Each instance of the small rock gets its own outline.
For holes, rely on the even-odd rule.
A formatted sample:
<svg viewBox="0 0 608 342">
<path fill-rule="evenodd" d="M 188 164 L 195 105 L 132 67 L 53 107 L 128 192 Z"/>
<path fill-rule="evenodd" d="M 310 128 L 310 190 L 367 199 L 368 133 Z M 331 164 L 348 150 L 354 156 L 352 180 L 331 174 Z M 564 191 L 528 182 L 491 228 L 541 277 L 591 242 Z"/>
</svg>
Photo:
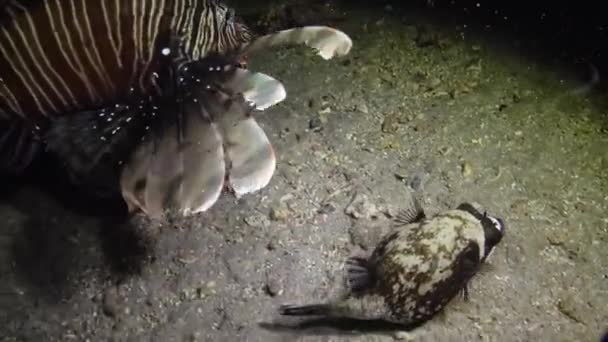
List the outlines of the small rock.
<svg viewBox="0 0 608 342">
<path fill-rule="evenodd" d="M 558 246 L 562 245 L 565 243 L 567 239 L 567 235 L 562 231 L 552 231 L 547 235 L 547 239 L 551 245 Z"/>
<path fill-rule="evenodd" d="M 196 297 L 199 299 L 204 299 L 216 293 L 215 287 L 216 285 L 215 281 L 211 281 L 201 286 L 196 289 Z"/>
<path fill-rule="evenodd" d="M 317 102 L 312 98 L 308 100 L 308 104 L 309 108 L 317 108 Z"/>
<path fill-rule="evenodd" d="M 510 206 L 511 212 L 512 210 L 513 215 L 524 216 L 529 216 L 529 206 L 528 201 L 521 199 L 515 199 Z"/>
<path fill-rule="evenodd" d="M 314 132 L 318 132 L 322 130 L 323 129 L 322 124 L 323 124 L 321 118 L 319 118 L 318 116 L 311 119 L 310 118 L 309 125 L 309 129 Z"/>
<path fill-rule="evenodd" d="M 429 81 L 428 85 L 432 88 L 437 88 L 441 83 L 441 79 L 437 78 L 433 78 Z"/>
<path fill-rule="evenodd" d="M 582 246 L 575 243 L 570 242 L 566 242 L 563 247 L 565 250 L 569 259 L 583 261 L 587 259 L 584 253 L 584 250 Z"/>
<path fill-rule="evenodd" d="M 513 103 L 517 103 L 521 102 L 521 96 L 519 94 L 515 93 L 512 96 L 512 101 Z"/>
<path fill-rule="evenodd" d="M 369 219 L 373 218 L 377 218 L 378 214 L 378 210 L 375 204 L 370 201 L 367 195 L 359 193 L 357 193 L 353 198 L 350 204 L 345 208 L 345 213 L 357 219 L 364 218 Z"/>
<path fill-rule="evenodd" d="M 580 307 L 572 294 L 566 294 L 564 297 L 559 299 L 557 305 L 560 312 L 569 318 L 579 323 L 584 323 L 584 318 Z"/>
<path fill-rule="evenodd" d="M 277 280 L 268 279 L 264 285 L 264 291 L 268 296 L 272 297 L 279 296 L 283 293 L 283 288 L 282 290 Z"/>
<path fill-rule="evenodd" d="M 374 220 L 362 219 L 354 222 L 349 231 L 350 242 L 367 250 L 372 250 L 389 231 L 390 227 L 388 220 Z"/>
<path fill-rule="evenodd" d="M 289 216 L 289 209 L 285 206 L 283 205 L 279 205 L 281 206 L 274 207 L 270 209 L 270 213 L 269 215 L 271 220 L 276 221 L 283 221 L 283 222 L 287 220 Z"/>
<path fill-rule="evenodd" d="M 117 289 L 115 287 L 107 288 L 104 293 L 102 307 L 104 314 L 110 317 L 116 317 L 120 311 L 119 296 Z"/>
<path fill-rule="evenodd" d="M 440 155 L 445 156 L 449 155 L 451 153 L 452 149 L 452 147 L 448 146 L 442 146 L 438 151 Z"/>
<path fill-rule="evenodd" d="M 368 106 L 365 103 L 361 103 L 361 104 L 357 106 L 357 110 L 365 114 L 368 114 L 369 112 Z"/>
<path fill-rule="evenodd" d="M 259 228 L 263 228 L 268 226 L 270 225 L 270 221 L 269 220 L 266 216 L 259 214 L 255 214 L 244 218 L 244 222 L 250 226 Z"/>
<path fill-rule="evenodd" d="M 201 341 L 201 333 L 199 332 L 195 332 L 191 334 L 189 334 L 188 340 L 192 342 L 196 342 Z"/>
<path fill-rule="evenodd" d="M 161 306 L 161 302 L 156 298 L 154 294 L 149 294 L 146 299 L 145 302 L 146 305 L 153 308 L 157 308 Z"/>
<path fill-rule="evenodd" d="M 327 203 L 323 203 L 317 210 L 317 213 L 322 215 L 325 214 L 329 214 L 335 212 L 337 208 L 336 209 L 336 205 L 332 202 L 325 202 Z"/>
<path fill-rule="evenodd" d="M 422 48 L 431 46 L 437 44 L 437 38 L 434 32 L 431 31 L 425 27 L 417 27 L 417 35 L 414 40 L 416 44 L 417 47 Z"/>
<path fill-rule="evenodd" d="M 318 110 L 318 114 L 322 115 L 323 114 L 330 114 L 332 111 L 331 107 L 325 107 L 325 108 L 319 111 Z"/>
<path fill-rule="evenodd" d="M 420 175 L 414 175 L 411 179 L 409 183 L 410 188 L 415 191 L 422 191 L 423 187 L 423 176 L 419 174 Z"/>
<path fill-rule="evenodd" d="M 414 336 L 411 333 L 403 331 L 398 331 L 394 333 L 393 337 L 395 340 L 406 341 L 412 341 L 414 340 Z"/>
<path fill-rule="evenodd" d="M 277 246 L 277 242 L 273 239 L 267 242 L 266 248 L 268 251 L 272 251 L 276 250 Z"/>
<path fill-rule="evenodd" d="M 408 178 L 407 174 L 404 172 L 398 171 L 394 173 L 395 178 L 399 181 L 406 181 Z"/>
<path fill-rule="evenodd" d="M 387 133 L 394 133 L 398 130 L 399 126 L 399 122 L 398 115 L 394 113 L 384 115 L 384 119 L 381 128 L 382 132 Z"/>
<path fill-rule="evenodd" d="M 473 170 L 472 166 L 468 161 L 467 163 L 466 161 L 461 164 L 461 172 L 464 178 L 469 178 L 472 176 Z"/>
</svg>

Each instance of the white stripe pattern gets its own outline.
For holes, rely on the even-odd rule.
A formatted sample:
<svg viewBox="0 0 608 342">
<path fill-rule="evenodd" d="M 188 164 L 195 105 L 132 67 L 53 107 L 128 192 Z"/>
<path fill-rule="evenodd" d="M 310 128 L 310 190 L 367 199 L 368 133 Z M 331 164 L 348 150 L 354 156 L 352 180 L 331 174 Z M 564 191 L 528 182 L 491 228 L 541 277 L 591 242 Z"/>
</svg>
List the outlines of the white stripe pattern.
<svg viewBox="0 0 608 342">
<path fill-rule="evenodd" d="M 0 9 L 9 15 L 0 25 L 0 108 L 18 116 L 32 118 L 57 115 L 101 105 L 112 105 L 118 96 L 127 96 L 133 89 L 144 95 L 152 88 L 151 75 L 157 71 L 159 41 L 169 30 L 177 34 L 182 42 L 186 59 L 200 59 L 210 52 L 236 47 L 250 38 L 249 32 L 244 29 L 238 32 L 237 27 L 242 28 L 227 18 L 228 8 L 216 0 L 39 0 L 40 2 L 14 0 Z M 166 13 L 172 13 L 170 20 L 163 20 Z M 162 27 L 165 22 L 172 27 Z"/>
</svg>

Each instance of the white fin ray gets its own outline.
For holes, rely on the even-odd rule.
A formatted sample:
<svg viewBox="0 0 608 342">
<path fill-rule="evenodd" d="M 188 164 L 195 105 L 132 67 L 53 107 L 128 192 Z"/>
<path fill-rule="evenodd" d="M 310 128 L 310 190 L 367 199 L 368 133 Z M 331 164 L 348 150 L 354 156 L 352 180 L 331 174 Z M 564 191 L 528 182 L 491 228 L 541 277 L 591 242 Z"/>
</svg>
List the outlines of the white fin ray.
<svg viewBox="0 0 608 342">
<path fill-rule="evenodd" d="M 272 146 L 264 131 L 257 123 L 252 116 L 248 119 L 237 123 L 226 131 L 227 148 L 226 152 L 231 163 L 231 167 L 229 173 L 229 183 L 236 197 L 239 198 L 246 194 L 260 190 L 268 185 L 273 175 L 276 168 L 276 157 Z"/>
<path fill-rule="evenodd" d="M 189 115 L 184 125 L 184 142 L 181 153 L 184 161 L 184 172 L 176 202 L 176 206 L 184 216 L 206 211 L 218 200 L 222 192 L 224 185 L 226 166 L 222 138 L 215 124 L 204 120 L 200 115 Z"/>
<path fill-rule="evenodd" d="M 192 96 L 184 104 L 182 116 L 182 138 L 178 141 L 178 130 L 176 124 L 162 128 L 162 134 L 155 143 L 151 136 L 144 140 L 123 168 L 121 176 L 121 191 L 130 211 L 140 210 L 152 218 L 161 218 L 167 210 L 176 211 L 185 216 L 206 211 L 214 205 L 220 197 L 226 181 L 237 198 L 259 190 L 268 185 L 276 168 L 276 157 L 272 146 L 264 131 L 251 115 L 252 110 L 262 111 L 286 99 L 286 92 L 282 83 L 268 75 L 240 68 L 231 70 L 224 68 L 229 76 L 210 88 L 199 82 L 191 90 Z M 216 76 L 200 77 L 210 82 Z M 162 115 L 176 115 L 171 112 Z"/>
<path fill-rule="evenodd" d="M 244 54 L 248 54 L 265 48 L 289 45 L 304 44 L 316 50 L 321 57 L 326 60 L 333 58 L 335 56 L 343 56 L 349 53 L 353 44 L 351 38 L 343 32 L 339 30 L 325 26 L 304 26 L 280 31 L 262 36 L 256 39 L 244 48 Z"/>
<path fill-rule="evenodd" d="M 246 69 L 238 68 L 233 78 L 228 82 L 227 86 L 235 93 L 242 93 L 246 100 L 254 104 L 256 110 L 262 111 L 283 101 L 287 95 L 286 91 L 282 83 L 274 78 L 263 73 L 256 72 L 252 72 Z"/>
<path fill-rule="evenodd" d="M 204 120 L 198 113 L 192 113 L 183 116 L 185 120 L 182 145 L 178 144 L 176 125 L 166 128 L 154 151 L 154 144 L 150 139 L 142 143 L 132 158 L 125 166 L 121 175 L 121 188 L 123 197 L 127 203 L 129 211 L 140 210 L 152 218 L 161 218 L 167 209 L 177 210 L 184 216 L 208 210 L 219 198 L 223 189 L 225 176 L 225 168 L 224 153 L 221 138 L 214 124 Z"/>
<path fill-rule="evenodd" d="M 174 125 L 165 129 L 161 139 L 156 146 L 156 150 L 151 157 L 151 161 L 147 172 L 144 197 L 144 202 L 146 209 L 150 216 L 155 217 L 160 217 L 171 203 L 171 198 L 170 194 L 184 171 L 183 156 L 179 151 L 179 147 L 177 139 L 177 127 Z"/>
<path fill-rule="evenodd" d="M 144 200 L 145 184 L 141 183 L 146 181 L 146 175 L 151 161 L 152 145 L 144 141 L 135 151 L 132 157 L 124 166 L 121 172 L 120 180 L 121 194 L 127 205 L 129 213 L 137 210 L 141 210 L 147 215 L 149 215 Z"/>
<path fill-rule="evenodd" d="M 257 191 L 268 185 L 274 173 L 276 166 L 276 159 L 271 143 L 263 130 L 250 114 L 252 108 L 241 95 L 235 95 L 223 93 L 223 99 L 213 106 L 209 106 L 212 113 L 222 110 L 222 116 L 214 115 L 222 135 L 224 148 L 228 162 L 227 171 L 229 185 L 236 197 L 239 198 L 246 194 Z"/>
</svg>

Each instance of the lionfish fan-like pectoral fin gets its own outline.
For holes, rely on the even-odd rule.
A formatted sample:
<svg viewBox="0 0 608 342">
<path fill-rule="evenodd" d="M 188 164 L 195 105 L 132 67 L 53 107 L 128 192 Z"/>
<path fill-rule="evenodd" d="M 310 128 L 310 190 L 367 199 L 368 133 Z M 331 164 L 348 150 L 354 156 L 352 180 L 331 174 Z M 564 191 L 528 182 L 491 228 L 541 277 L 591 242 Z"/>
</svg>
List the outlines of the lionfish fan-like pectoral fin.
<svg viewBox="0 0 608 342">
<path fill-rule="evenodd" d="M 327 304 L 313 304 L 311 305 L 300 305 L 302 306 L 294 305 L 281 305 L 278 310 L 280 315 L 289 316 L 326 316 L 330 314 L 332 310 L 331 306 Z"/>
<path fill-rule="evenodd" d="M 121 194 L 128 207 L 129 212 L 133 212 L 139 209 L 149 216 L 144 200 L 145 196 L 147 171 L 150 165 L 154 146 L 151 142 L 143 142 L 135 151 L 128 162 L 124 166 L 121 172 L 120 180 Z"/>
<path fill-rule="evenodd" d="M 394 222 L 399 225 L 405 225 L 423 220 L 426 216 L 426 215 L 419 201 L 416 197 L 413 197 L 411 201 L 411 205 L 405 209 L 399 211 L 394 219 Z"/>
<path fill-rule="evenodd" d="M 123 196 L 131 211 L 138 209 L 153 218 L 160 218 L 168 210 L 174 210 L 185 216 L 207 210 L 217 201 L 223 188 L 225 176 L 225 163 L 221 137 L 215 125 L 204 119 L 199 112 L 187 111 L 183 116 L 183 129 L 180 136 L 177 124 L 165 127 L 157 140 L 149 138 L 143 142 L 123 169 L 121 177 L 121 187 Z"/>
<path fill-rule="evenodd" d="M 373 275 L 368 266 L 368 260 L 364 258 L 360 257 L 349 257 L 345 263 L 346 277 L 347 284 L 352 292 L 361 292 L 366 290 L 373 286 Z"/>
<path fill-rule="evenodd" d="M 232 79 L 228 82 L 227 87 L 233 90 L 234 93 L 242 93 L 244 98 L 249 102 L 253 103 L 255 109 L 261 111 L 266 109 L 283 101 L 286 97 L 286 91 L 282 83 L 271 76 L 261 73 L 256 73 L 242 68 L 238 68 Z"/>
<path fill-rule="evenodd" d="M 163 129 L 160 139 L 153 142 L 154 149 L 146 176 L 146 186 L 144 199 L 147 211 L 151 217 L 160 217 L 166 210 L 171 208 L 174 204 L 173 197 L 182 179 L 184 168 L 183 156 L 180 152 L 178 133 L 178 129 L 176 125 L 172 125 Z"/>
<path fill-rule="evenodd" d="M 221 136 L 216 124 L 204 119 L 202 115 L 185 115 L 183 141 L 180 151 L 184 165 L 182 179 L 175 200 L 175 206 L 184 215 L 194 214 L 208 210 L 219 198 L 224 186 L 226 166 Z"/>
<path fill-rule="evenodd" d="M 225 138 L 226 152 L 230 162 L 229 171 L 229 179 L 230 187 L 238 199 L 246 194 L 257 191 L 265 187 L 270 181 L 274 173 L 276 166 L 276 160 L 273 148 L 268 138 L 263 130 L 257 123 L 252 116 L 246 119 L 236 122 L 231 126 L 225 129 L 226 134 Z"/>
<path fill-rule="evenodd" d="M 136 151 L 124 166 L 121 172 L 120 183 L 122 195 L 127 204 L 130 211 L 140 210 L 150 217 L 157 219 L 162 217 L 165 211 L 171 204 L 171 197 L 176 185 L 180 181 L 183 168 L 181 156 L 178 152 L 177 129 L 174 125 L 166 128 L 158 139 L 154 139 L 149 133 L 140 144 Z"/>
<path fill-rule="evenodd" d="M 343 56 L 349 53 L 352 47 L 352 41 L 350 37 L 343 32 L 339 30 L 325 26 L 304 26 L 280 31 L 263 36 L 258 38 L 245 48 L 244 53 L 249 55 L 253 52 L 264 48 L 285 45 L 304 44 L 316 50 L 321 57 L 326 60 L 333 58 L 335 56 Z"/>
</svg>

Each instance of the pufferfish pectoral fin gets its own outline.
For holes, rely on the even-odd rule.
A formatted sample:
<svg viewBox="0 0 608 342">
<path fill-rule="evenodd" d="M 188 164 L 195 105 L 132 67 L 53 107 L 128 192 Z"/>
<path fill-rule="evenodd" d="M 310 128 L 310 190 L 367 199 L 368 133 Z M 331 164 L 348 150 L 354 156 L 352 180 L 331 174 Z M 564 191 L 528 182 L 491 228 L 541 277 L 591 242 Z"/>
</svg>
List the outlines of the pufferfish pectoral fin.
<svg viewBox="0 0 608 342">
<path fill-rule="evenodd" d="M 373 273 L 370 268 L 368 259 L 363 257 L 357 256 L 352 256 L 347 259 L 345 267 L 347 274 L 346 278 L 347 284 L 349 288 L 353 293 L 362 292 L 372 287 L 374 283 L 374 278 Z"/>
<path fill-rule="evenodd" d="M 411 205 L 406 208 L 399 211 L 393 221 L 397 225 L 406 225 L 412 223 L 420 222 L 422 220 L 426 218 L 426 215 L 419 200 L 414 196 L 413 196 L 411 201 Z"/>
<path fill-rule="evenodd" d="M 250 54 L 255 51 L 270 47 L 285 45 L 304 44 L 316 50 L 321 57 L 326 60 L 333 58 L 335 56 L 343 56 L 349 53 L 353 44 L 351 38 L 343 32 L 339 30 L 325 26 L 304 26 L 280 31 L 263 36 L 256 39 L 244 49 L 244 54 Z"/>
</svg>

